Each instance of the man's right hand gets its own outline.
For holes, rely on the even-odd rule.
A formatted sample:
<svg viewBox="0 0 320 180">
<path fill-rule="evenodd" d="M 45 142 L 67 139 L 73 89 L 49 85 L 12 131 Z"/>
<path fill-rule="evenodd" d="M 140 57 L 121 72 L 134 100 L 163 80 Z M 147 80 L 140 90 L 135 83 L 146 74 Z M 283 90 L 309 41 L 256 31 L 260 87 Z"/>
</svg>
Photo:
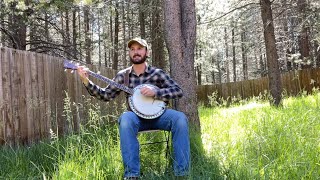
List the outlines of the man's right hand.
<svg viewBox="0 0 320 180">
<path fill-rule="evenodd" d="M 77 69 L 77 71 L 79 75 L 81 80 L 85 86 L 88 86 L 89 85 L 89 81 L 88 76 L 89 78 L 88 72 L 88 68 L 87 68 L 84 66 L 79 66 Z"/>
</svg>

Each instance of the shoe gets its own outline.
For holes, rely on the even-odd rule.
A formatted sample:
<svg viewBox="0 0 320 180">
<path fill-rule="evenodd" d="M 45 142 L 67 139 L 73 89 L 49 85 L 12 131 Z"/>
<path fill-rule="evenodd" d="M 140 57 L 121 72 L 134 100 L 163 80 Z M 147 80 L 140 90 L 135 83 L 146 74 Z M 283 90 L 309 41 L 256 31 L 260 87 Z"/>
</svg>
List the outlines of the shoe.
<svg viewBox="0 0 320 180">
<path fill-rule="evenodd" d="M 138 180 L 138 177 L 125 177 L 124 180 Z"/>
</svg>

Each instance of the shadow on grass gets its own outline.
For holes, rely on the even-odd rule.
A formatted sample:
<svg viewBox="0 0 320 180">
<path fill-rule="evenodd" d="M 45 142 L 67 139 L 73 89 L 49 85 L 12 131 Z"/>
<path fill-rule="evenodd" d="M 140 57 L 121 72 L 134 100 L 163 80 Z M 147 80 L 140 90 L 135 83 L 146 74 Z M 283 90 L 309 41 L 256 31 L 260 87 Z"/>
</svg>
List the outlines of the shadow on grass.
<svg viewBox="0 0 320 180">
<path fill-rule="evenodd" d="M 54 171 L 57 161 L 56 157 L 61 156 L 58 154 L 62 152 L 62 148 L 59 153 L 57 150 L 53 148 L 48 146 L 48 144 L 44 143 L 40 143 L 29 147 L 17 147 L 13 148 L 5 146 L 0 149 L 1 154 L 0 157 L 0 179 L 25 179 L 29 178 L 34 179 L 41 179 L 48 174 Z"/>
<path fill-rule="evenodd" d="M 119 145 L 117 144 L 118 137 L 116 125 L 111 127 L 104 127 L 93 133 L 74 134 L 56 141 L 37 144 L 31 147 L 22 147 L 17 149 L 1 148 L 0 163 L 1 167 L 0 174 L 0 178 L 9 179 L 20 179 L 29 178 L 42 179 L 43 177 L 51 179 L 55 177 L 58 178 L 68 177 L 67 174 L 71 172 L 78 176 L 84 173 L 85 178 L 89 175 L 99 171 L 100 176 L 95 176 L 96 179 L 107 178 L 118 179 L 122 177 L 123 171 Z M 141 179 L 175 179 L 172 166 L 172 146 L 170 146 L 171 150 L 168 158 L 166 155 L 166 143 L 153 145 L 141 146 L 141 172 L 143 173 Z M 223 177 L 219 163 L 214 157 L 208 157 L 203 147 L 200 131 L 190 128 L 191 160 L 191 167 L 190 174 L 188 179 L 223 179 Z M 77 167 L 64 167 L 66 162 L 70 162 Z M 159 141 L 163 136 L 163 132 L 158 132 L 161 134 L 155 134 Z M 98 166 L 96 170 L 89 170 L 93 163 Z M 150 137 L 142 137 L 141 144 Z M 77 170 L 82 166 L 88 172 L 82 172 L 82 170 Z M 76 155 L 75 152 L 80 153 L 80 156 Z M 61 167 L 69 169 L 60 169 Z"/>
<path fill-rule="evenodd" d="M 170 144 L 170 153 L 168 159 L 165 154 L 166 148 L 165 143 L 161 144 L 154 144 L 141 147 L 141 165 L 142 179 L 175 179 L 173 171 L 173 151 L 172 144 Z M 224 179 L 224 176 L 222 172 L 222 168 L 219 166 L 219 162 L 216 158 L 207 156 L 205 151 L 203 147 L 201 136 L 201 132 L 195 128 L 190 127 L 191 165 L 190 170 L 190 174 L 187 179 Z M 139 143 L 143 143 L 149 137 L 142 137 L 142 141 L 141 139 Z M 160 133 L 157 137 L 159 141 L 162 138 Z"/>
<path fill-rule="evenodd" d="M 206 152 L 203 145 L 201 135 L 201 131 L 193 127 L 190 127 L 190 135 L 191 157 L 191 171 L 190 178 L 193 179 L 216 179 L 214 180 L 224 179 L 223 172 L 222 174 L 222 169 L 219 164 L 219 161 L 214 157 L 209 157 Z"/>
</svg>

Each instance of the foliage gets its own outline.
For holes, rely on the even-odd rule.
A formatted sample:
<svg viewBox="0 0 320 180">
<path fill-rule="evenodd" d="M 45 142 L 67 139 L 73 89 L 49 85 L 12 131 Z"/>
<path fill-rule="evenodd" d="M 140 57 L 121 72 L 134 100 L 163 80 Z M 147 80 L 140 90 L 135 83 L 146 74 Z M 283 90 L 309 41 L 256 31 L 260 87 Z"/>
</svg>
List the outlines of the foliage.
<svg viewBox="0 0 320 180">
<path fill-rule="evenodd" d="M 223 107 L 208 108 L 200 107 L 201 121 L 201 135 L 190 126 L 190 132 L 192 160 L 190 179 L 317 179 L 320 172 L 319 160 L 320 150 L 319 131 L 320 125 L 319 121 L 320 93 L 318 89 L 314 89 L 313 94 L 309 95 L 303 93 L 298 97 L 285 97 L 282 108 L 271 107 L 267 101 L 252 99 L 239 105 L 233 105 L 229 108 Z M 92 121 L 87 123 L 91 126 L 83 126 L 80 132 L 70 134 L 64 137 L 59 137 L 52 133 L 52 139 L 29 147 L 1 147 L 0 152 L 0 179 L 120 179 L 123 172 L 120 152 L 117 125 L 108 123 L 103 125 L 93 119 L 100 115 L 99 108 L 92 106 L 90 117 Z M 160 144 L 159 146 L 143 146 L 141 152 L 143 179 L 173 179 L 171 164 L 167 167 L 168 162 L 164 156 L 165 146 Z M 148 135 L 139 136 L 141 144 L 149 139 Z M 157 134 L 155 138 L 161 138 L 161 134 Z"/>
<path fill-rule="evenodd" d="M 202 67 L 201 75 L 203 84 L 210 83 L 219 83 L 243 80 L 247 70 L 250 79 L 258 78 L 264 76 L 268 73 L 263 35 L 264 29 L 261 18 L 259 4 L 257 1 L 245 1 L 233 0 L 229 1 L 215 0 L 216 1 L 207 0 L 205 1 L 196 1 L 197 12 L 198 18 L 196 64 Z M 316 0 L 307 1 L 301 0 L 300 2 L 289 0 L 283 1 L 272 1 L 273 16 L 274 20 L 277 51 L 279 56 L 278 60 L 281 71 L 289 71 L 295 69 L 314 67 L 318 67 L 319 63 L 319 51 L 315 50 L 319 47 L 319 15 L 314 12 L 319 11 L 319 4 Z M 307 30 L 310 45 L 302 43 L 301 38 L 305 27 Z M 308 48 L 310 56 L 302 55 L 302 48 Z M 244 69 L 247 65 L 248 69 Z"/>
<path fill-rule="evenodd" d="M 218 96 L 218 92 L 217 91 L 213 92 L 209 97 L 208 95 L 209 103 L 209 104 L 211 108 L 220 107 L 225 107 L 227 108 L 231 106 L 231 107 L 248 104 L 249 100 L 253 100 L 258 102 L 262 102 L 269 101 L 272 99 L 270 94 L 269 92 L 265 90 L 264 92 L 259 93 L 259 96 L 255 96 L 249 99 L 243 99 L 239 94 L 236 96 L 228 97 L 227 99 Z"/>
<path fill-rule="evenodd" d="M 44 53 L 82 61 L 91 54 L 92 63 L 112 67 L 114 54 L 119 56 L 119 68 L 127 65 L 126 56 L 126 42 L 131 38 L 137 36 L 144 36 L 153 45 L 162 44 L 160 49 L 155 49 L 154 53 L 164 54 L 161 61 L 167 60 L 168 54 L 164 53 L 164 35 L 158 35 L 165 31 L 162 25 L 163 19 L 162 1 L 152 1 L 148 0 L 138 1 L 94 1 L 90 0 L 82 1 L 77 0 L 19 1 L 6 0 L 0 2 L 1 11 L 0 16 L 0 42 L 2 46 L 18 48 L 15 43 L 26 41 L 23 46 L 26 50 Z M 261 77 L 267 74 L 265 51 L 263 36 L 263 27 L 260 16 L 259 2 L 251 0 L 247 1 L 232 0 L 228 1 L 218 0 L 209 0 L 201 1 L 197 0 L 195 4 L 197 11 L 197 46 L 194 66 L 202 67 L 199 74 L 204 84 L 244 80 L 244 71 L 248 71 L 249 79 Z M 278 60 L 282 71 L 287 71 L 306 67 L 319 67 L 319 33 L 320 29 L 319 20 L 319 2 L 315 0 L 305 1 L 284 0 L 282 1 L 272 1 L 277 49 L 279 56 Z M 301 44 L 300 38 L 303 34 L 303 28 L 307 28 L 308 44 Z M 310 57 L 303 57 L 301 47 L 308 47 Z M 159 64 L 151 59 L 149 63 Z M 248 70 L 243 68 L 247 64 Z"/>
<path fill-rule="evenodd" d="M 254 100 L 245 105 L 229 108 L 218 108 L 212 109 L 204 108 L 201 110 L 202 114 L 202 140 L 208 155 L 215 157 L 219 157 L 218 160 L 222 166 L 224 174 L 230 179 L 316 179 L 320 171 L 319 162 L 318 158 L 320 151 L 318 146 L 320 142 L 318 139 L 319 133 L 318 129 L 320 125 L 317 119 L 319 119 L 319 101 L 320 95 L 318 90 L 313 95 L 309 96 L 304 95 L 296 98 L 290 97 L 285 99 L 282 108 L 271 107 L 266 103 L 260 103 Z"/>
</svg>

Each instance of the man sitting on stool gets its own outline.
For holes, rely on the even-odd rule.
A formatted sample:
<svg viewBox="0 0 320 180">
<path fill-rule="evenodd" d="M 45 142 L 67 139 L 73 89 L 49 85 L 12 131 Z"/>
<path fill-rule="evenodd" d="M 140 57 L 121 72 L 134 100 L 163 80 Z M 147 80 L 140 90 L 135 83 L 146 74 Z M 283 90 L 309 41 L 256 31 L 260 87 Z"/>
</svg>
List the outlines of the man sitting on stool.
<svg viewBox="0 0 320 180">
<path fill-rule="evenodd" d="M 166 109 L 164 113 L 159 117 L 150 120 L 141 118 L 131 111 L 127 111 L 122 114 L 119 119 L 119 127 L 121 151 L 125 170 L 124 175 L 125 179 L 137 179 L 140 175 L 140 167 L 139 144 L 137 137 L 139 131 L 157 129 L 162 130 L 171 131 L 174 153 L 174 160 L 173 165 L 175 176 L 184 176 L 188 175 L 190 163 L 190 144 L 188 128 L 188 120 L 184 113 L 173 109 Z M 151 84 L 156 86 L 160 89 L 157 89 L 146 86 L 140 89 L 142 95 L 165 101 L 176 98 L 182 97 L 183 93 L 179 85 L 162 70 L 148 65 L 146 61 L 149 49 L 147 43 L 144 39 L 134 38 L 128 42 L 129 54 L 130 60 L 133 65 L 117 73 L 113 80 L 120 84 L 125 84 L 126 73 L 128 70 L 129 88 L 134 88 L 141 84 Z M 89 80 L 87 70 L 83 65 L 78 68 L 78 73 L 83 83 L 91 95 L 103 100 L 108 101 L 116 97 L 121 92 L 122 91 L 111 84 L 104 88 L 99 87 Z"/>
</svg>

